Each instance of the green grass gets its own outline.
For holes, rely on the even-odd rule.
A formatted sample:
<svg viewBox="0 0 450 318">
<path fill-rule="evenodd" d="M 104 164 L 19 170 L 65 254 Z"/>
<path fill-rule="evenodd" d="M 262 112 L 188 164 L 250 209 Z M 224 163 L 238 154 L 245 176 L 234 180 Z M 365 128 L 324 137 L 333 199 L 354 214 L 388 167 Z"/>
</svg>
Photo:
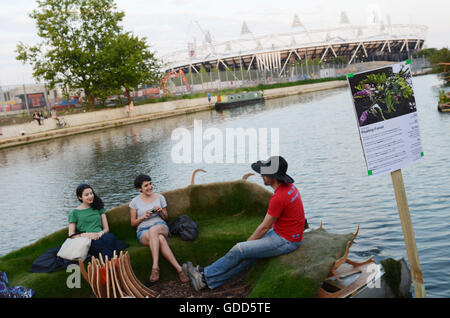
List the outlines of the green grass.
<svg viewBox="0 0 450 318">
<path fill-rule="evenodd" d="M 249 297 L 256 298 L 267 297 L 267 295 L 271 295 L 271 297 L 286 298 L 296 298 L 313 297 L 317 292 L 317 281 L 311 278 L 305 277 L 298 277 L 295 273 L 295 264 L 286 265 L 281 263 L 280 258 L 275 258 L 266 262 L 267 263 L 257 265 L 253 270 L 254 279 L 253 280 L 254 287 Z"/>
<path fill-rule="evenodd" d="M 169 243 L 180 264 L 189 260 L 196 264 L 207 265 L 223 255 L 237 242 L 246 240 L 262 219 L 258 217 L 248 217 L 242 216 L 228 216 L 216 219 L 205 220 L 199 224 L 200 230 L 198 238 L 191 242 L 183 241 L 175 235 L 170 238 Z M 47 249 L 62 244 L 66 236 L 64 228 L 62 235 L 58 234 L 53 237 L 51 241 L 44 239 L 35 244 L 4 256 L 0 261 L 0 270 L 7 273 L 10 286 L 26 286 L 36 291 L 36 297 L 88 297 L 92 291 L 82 277 L 82 289 L 67 289 L 66 281 L 70 274 L 63 271 L 48 273 L 28 273 L 34 260 Z M 120 239 L 124 239 L 130 245 L 128 249 L 134 273 L 142 282 L 147 283 L 152 260 L 149 248 L 140 245 L 135 236 L 135 231 L 119 231 L 117 226 L 113 232 Z M 160 261 L 161 273 L 161 280 L 177 280 L 177 273 L 169 263 L 162 257 Z"/>
<path fill-rule="evenodd" d="M 247 91 L 254 91 L 263 90 L 286 87 L 296 86 L 317 83 L 333 81 L 342 80 L 346 80 L 346 76 L 340 76 L 340 77 L 317 79 L 301 80 L 293 82 L 289 82 L 270 84 L 260 84 L 256 86 L 250 87 L 235 88 L 218 90 L 210 93 L 214 96 L 237 93 Z M 196 98 L 207 97 L 208 92 L 201 92 L 203 93 L 188 94 L 180 96 L 172 95 L 168 95 L 158 98 L 152 98 L 144 100 L 139 101 L 133 104 L 136 106 L 145 104 L 163 102 L 184 99 L 192 99 Z"/>
<path fill-rule="evenodd" d="M 188 213 L 199 225 L 199 235 L 195 241 L 183 241 L 177 236 L 170 237 L 169 244 L 180 264 L 188 261 L 204 266 L 210 264 L 222 256 L 238 242 L 247 240 L 262 220 L 267 208 L 271 193 L 260 186 L 246 181 L 239 181 L 215 183 L 204 185 L 196 185 L 163 193 L 168 203 L 169 223 L 178 215 Z M 343 255 L 346 243 L 352 236 L 331 234 L 319 229 L 305 234 L 302 246 L 291 254 L 255 262 L 247 278 L 252 291 L 249 297 L 313 297 L 328 273 L 335 259 Z M 31 265 L 36 258 L 48 249 L 61 245 L 67 236 L 67 229 L 62 229 L 30 245 L 8 254 L 0 258 L 0 270 L 6 272 L 10 286 L 25 286 L 33 289 L 36 297 L 52 298 L 63 297 L 89 297 L 92 292 L 86 281 L 81 276 L 81 288 L 68 289 L 65 283 L 72 273 L 61 271 L 49 273 L 30 273 Z M 135 230 L 129 224 L 128 208 L 125 204 L 107 212 L 111 232 L 118 238 L 127 242 L 133 271 L 141 282 L 148 283 L 152 261 L 149 248 L 140 245 L 137 240 Z M 160 257 L 161 281 L 178 280 L 177 273 L 165 259 Z"/>
</svg>

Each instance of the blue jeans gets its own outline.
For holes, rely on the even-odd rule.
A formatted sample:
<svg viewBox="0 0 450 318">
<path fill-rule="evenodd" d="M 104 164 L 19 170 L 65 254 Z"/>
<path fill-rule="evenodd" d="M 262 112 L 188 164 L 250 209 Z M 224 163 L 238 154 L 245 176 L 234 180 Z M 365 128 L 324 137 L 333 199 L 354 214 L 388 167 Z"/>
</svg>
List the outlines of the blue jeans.
<svg viewBox="0 0 450 318">
<path fill-rule="evenodd" d="M 213 289 L 223 284 L 229 279 L 233 277 L 252 264 L 257 259 L 277 256 L 289 253 L 297 249 L 301 244 L 301 242 L 291 242 L 280 236 L 271 229 L 261 238 L 257 240 L 242 242 L 237 244 L 224 256 L 212 264 L 204 268 L 204 276 L 207 284 L 210 289 Z"/>
<path fill-rule="evenodd" d="M 108 256 L 108 260 L 113 258 L 114 250 L 116 250 L 116 254 L 119 255 L 120 250 L 121 250 L 118 245 L 118 241 L 116 237 L 112 233 L 108 232 L 108 233 L 103 234 L 100 239 L 91 241 L 91 245 L 89 250 L 89 254 L 93 255 L 95 257 L 100 257 L 97 255 L 101 252 L 103 257 Z"/>
</svg>

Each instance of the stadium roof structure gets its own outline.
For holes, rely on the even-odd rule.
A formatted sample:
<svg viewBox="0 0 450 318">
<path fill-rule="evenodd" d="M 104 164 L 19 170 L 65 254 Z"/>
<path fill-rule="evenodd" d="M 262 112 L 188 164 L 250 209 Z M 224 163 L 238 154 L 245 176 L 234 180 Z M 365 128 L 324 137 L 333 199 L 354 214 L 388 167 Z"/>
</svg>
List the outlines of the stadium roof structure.
<svg viewBox="0 0 450 318">
<path fill-rule="evenodd" d="M 384 23 L 380 21 L 362 26 L 352 25 L 345 12 L 341 12 L 339 27 L 308 30 L 295 13 L 290 31 L 280 33 L 255 35 L 244 20 L 239 38 L 218 42 L 213 40 L 209 31 L 205 31 L 199 26 L 204 36 L 202 44 L 197 46 L 195 42 L 186 43 L 188 48 L 171 52 L 162 57 L 166 65 L 166 71 L 181 69 L 185 72 L 193 72 L 198 73 L 203 67 L 206 71 L 217 70 L 250 69 L 277 71 L 281 74 L 289 63 L 302 61 L 306 59 L 319 59 L 323 63 L 337 57 L 345 57 L 348 64 L 361 61 L 383 60 L 394 61 L 407 59 L 414 52 L 423 48 L 425 41 L 427 27 L 423 25 L 411 24 L 398 24 Z"/>
</svg>

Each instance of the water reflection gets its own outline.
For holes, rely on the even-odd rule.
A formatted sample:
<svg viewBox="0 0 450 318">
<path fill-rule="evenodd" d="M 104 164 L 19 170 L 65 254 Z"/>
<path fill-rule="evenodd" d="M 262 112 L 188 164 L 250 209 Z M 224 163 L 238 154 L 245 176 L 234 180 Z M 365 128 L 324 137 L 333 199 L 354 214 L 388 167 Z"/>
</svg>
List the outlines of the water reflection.
<svg viewBox="0 0 450 318">
<path fill-rule="evenodd" d="M 251 171 L 248 163 L 222 164 L 176 164 L 171 159 L 172 142 L 171 135 L 173 130 L 181 126 L 193 132 L 195 120 L 202 120 L 203 130 L 213 126 L 223 132 L 229 127 L 256 128 L 279 128 L 280 152 L 289 162 L 289 172 L 300 190 L 310 224 L 315 228 L 322 222 L 327 230 L 339 233 L 354 232 L 360 223 L 359 243 L 351 248 L 352 257 L 358 260 L 374 254 L 377 261 L 386 257 L 407 258 L 390 175 L 368 178 L 350 95 L 345 88 L 268 100 L 264 103 L 229 109 L 222 112 L 210 111 L 185 115 L 54 140 L 0 151 L 0 183 L 4 200 L 0 200 L 0 255 L 28 244 L 67 225 L 68 212 L 78 204 L 74 191 L 79 182 L 93 185 L 108 209 L 127 202 L 137 194 L 132 184 L 135 176 L 142 172 L 152 175 L 157 192 L 187 186 L 193 169 L 204 168 L 208 173 L 196 175 L 196 183 L 234 180 Z M 449 176 L 445 158 L 450 154 L 450 115 L 437 112 L 436 105 L 439 82 L 435 75 L 413 78 L 422 140 L 425 156 L 418 164 L 402 169 L 428 296 L 447 297 L 450 293 L 450 279 L 446 270 L 450 265 L 450 245 L 448 241 L 450 210 Z M 260 178 L 255 176 L 249 180 L 262 185 Z"/>
</svg>

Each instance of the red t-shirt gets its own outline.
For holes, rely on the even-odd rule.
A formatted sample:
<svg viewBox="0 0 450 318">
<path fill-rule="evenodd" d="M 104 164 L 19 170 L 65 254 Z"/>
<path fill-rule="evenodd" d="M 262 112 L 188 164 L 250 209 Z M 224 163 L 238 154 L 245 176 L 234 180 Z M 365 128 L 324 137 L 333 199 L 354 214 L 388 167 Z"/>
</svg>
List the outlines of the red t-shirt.
<svg viewBox="0 0 450 318">
<path fill-rule="evenodd" d="M 305 218 L 303 205 L 299 191 L 293 184 L 281 184 L 275 191 L 269 202 L 269 208 L 267 212 L 270 215 L 277 218 L 273 226 L 274 231 L 279 235 L 292 242 L 298 242 L 302 241 L 304 228 Z"/>
</svg>

